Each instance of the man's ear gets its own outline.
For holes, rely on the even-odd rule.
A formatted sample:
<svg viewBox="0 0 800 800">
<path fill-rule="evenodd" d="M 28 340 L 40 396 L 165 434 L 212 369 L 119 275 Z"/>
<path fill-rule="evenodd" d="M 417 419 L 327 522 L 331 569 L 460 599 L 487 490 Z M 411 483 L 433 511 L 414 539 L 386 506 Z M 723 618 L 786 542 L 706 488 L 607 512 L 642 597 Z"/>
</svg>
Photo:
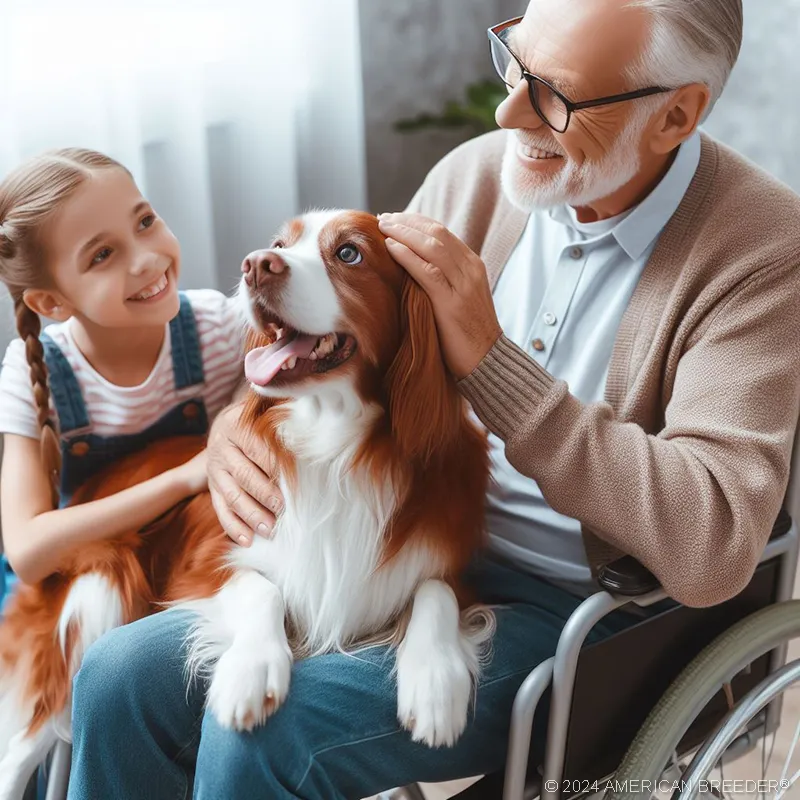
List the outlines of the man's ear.
<svg viewBox="0 0 800 800">
<path fill-rule="evenodd" d="M 671 152 L 690 137 L 698 128 L 709 105 L 710 99 L 710 90 L 704 83 L 693 83 L 680 88 L 673 93 L 669 103 L 660 113 L 654 123 L 649 140 L 650 149 L 657 154 L 666 154 Z"/>
<path fill-rule="evenodd" d="M 57 292 L 41 289 L 26 289 L 23 294 L 23 301 L 28 308 L 43 317 L 60 322 L 64 322 L 72 316 L 74 312 L 72 308 Z"/>
</svg>

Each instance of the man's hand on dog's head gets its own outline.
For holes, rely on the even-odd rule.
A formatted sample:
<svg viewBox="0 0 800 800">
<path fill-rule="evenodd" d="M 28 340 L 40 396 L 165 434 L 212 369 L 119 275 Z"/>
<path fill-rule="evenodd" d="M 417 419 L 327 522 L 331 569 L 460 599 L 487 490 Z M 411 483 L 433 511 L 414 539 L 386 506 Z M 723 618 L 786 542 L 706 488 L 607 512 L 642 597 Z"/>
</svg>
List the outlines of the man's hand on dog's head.
<svg viewBox="0 0 800 800">
<path fill-rule="evenodd" d="M 272 479 L 276 471 L 274 457 L 266 445 L 237 424 L 242 408 L 242 403 L 235 403 L 220 412 L 210 430 L 208 442 L 208 482 L 214 508 L 227 535 L 239 544 L 249 546 L 255 533 L 270 538 L 275 522 L 275 516 L 282 510 L 283 500 L 278 486 Z"/>
</svg>

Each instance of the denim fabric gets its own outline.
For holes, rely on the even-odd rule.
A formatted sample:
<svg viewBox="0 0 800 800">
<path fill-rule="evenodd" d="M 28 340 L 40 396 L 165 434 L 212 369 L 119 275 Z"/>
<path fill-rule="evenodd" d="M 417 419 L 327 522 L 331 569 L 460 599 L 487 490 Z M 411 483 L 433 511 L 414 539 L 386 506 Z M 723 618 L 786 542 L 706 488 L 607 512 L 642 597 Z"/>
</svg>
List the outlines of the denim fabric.
<svg viewBox="0 0 800 800">
<path fill-rule="evenodd" d="M 171 610 L 112 631 L 89 650 L 74 682 L 72 775 L 68 800 L 153 800 L 247 798 L 326 800 L 355 799 L 416 781 L 443 781 L 499 770 L 504 763 L 511 706 L 518 687 L 532 668 L 554 654 L 561 629 L 581 600 L 548 583 L 504 565 L 488 561 L 475 566 L 470 576 L 482 601 L 499 605 L 492 657 L 483 674 L 468 729 L 453 748 L 432 749 L 414 741 L 397 723 L 392 653 L 379 646 L 353 656 L 335 653 L 296 662 L 287 701 L 265 724 L 249 734 L 223 729 L 210 714 L 203 714 L 205 684 L 186 685 L 183 644 L 188 616 Z M 594 642 L 641 620 L 620 610 L 598 623 L 588 639 Z M 548 701 L 541 703 L 534 725 L 533 747 L 542 751 Z"/>
</svg>

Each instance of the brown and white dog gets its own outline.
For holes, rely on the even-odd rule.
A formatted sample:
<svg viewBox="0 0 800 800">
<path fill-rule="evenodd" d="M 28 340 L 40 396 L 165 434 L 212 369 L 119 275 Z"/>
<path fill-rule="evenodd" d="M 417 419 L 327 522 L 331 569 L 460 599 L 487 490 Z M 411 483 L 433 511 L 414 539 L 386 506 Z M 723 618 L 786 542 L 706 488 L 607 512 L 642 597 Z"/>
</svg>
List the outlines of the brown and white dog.
<svg viewBox="0 0 800 800">
<path fill-rule="evenodd" d="M 192 673 L 208 676 L 208 707 L 222 724 L 241 731 L 262 723 L 288 694 L 293 658 L 384 642 L 395 645 L 399 720 L 417 739 L 435 747 L 454 743 L 465 727 L 476 678 L 494 621 L 490 611 L 470 604 L 458 578 L 483 542 L 484 500 L 490 474 L 486 436 L 473 423 L 441 358 L 433 315 L 427 297 L 389 256 L 374 217 L 356 211 L 311 212 L 289 223 L 269 248 L 251 253 L 245 260 L 239 295 L 250 325 L 245 370 L 251 389 L 241 423 L 272 445 L 285 504 L 271 539 L 257 538 L 249 549 L 235 546 L 223 535 L 207 493 L 187 501 L 145 530 L 83 549 L 66 570 L 17 593 L 0 628 L 0 800 L 20 797 L 24 783 L 59 735 L 69 736 L 70 681 L 87 647 L 107 630 L 167 606 L 196 612 L 187 655 Z M 203 443 L 186 439 L 162 442 L 122 462 L 81 490 L 79 502 L 111 493 L 187 460 Z"/>
</svg>

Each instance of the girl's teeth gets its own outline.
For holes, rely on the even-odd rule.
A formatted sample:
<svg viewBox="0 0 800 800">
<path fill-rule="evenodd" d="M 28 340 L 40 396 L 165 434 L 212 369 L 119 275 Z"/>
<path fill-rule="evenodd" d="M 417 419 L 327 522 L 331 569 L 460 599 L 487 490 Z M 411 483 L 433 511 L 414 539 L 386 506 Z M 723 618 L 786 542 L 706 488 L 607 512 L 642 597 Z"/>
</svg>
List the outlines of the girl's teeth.
<svg viewBox="0 0 800 800">
<path fill-rule="evenodd" d="M 167 287 L 167 279 L 165 275 L 156 283 L 148 287 L 133 298 L 135 300 L 146 300 L 159 294 Z"/>
</svg>

